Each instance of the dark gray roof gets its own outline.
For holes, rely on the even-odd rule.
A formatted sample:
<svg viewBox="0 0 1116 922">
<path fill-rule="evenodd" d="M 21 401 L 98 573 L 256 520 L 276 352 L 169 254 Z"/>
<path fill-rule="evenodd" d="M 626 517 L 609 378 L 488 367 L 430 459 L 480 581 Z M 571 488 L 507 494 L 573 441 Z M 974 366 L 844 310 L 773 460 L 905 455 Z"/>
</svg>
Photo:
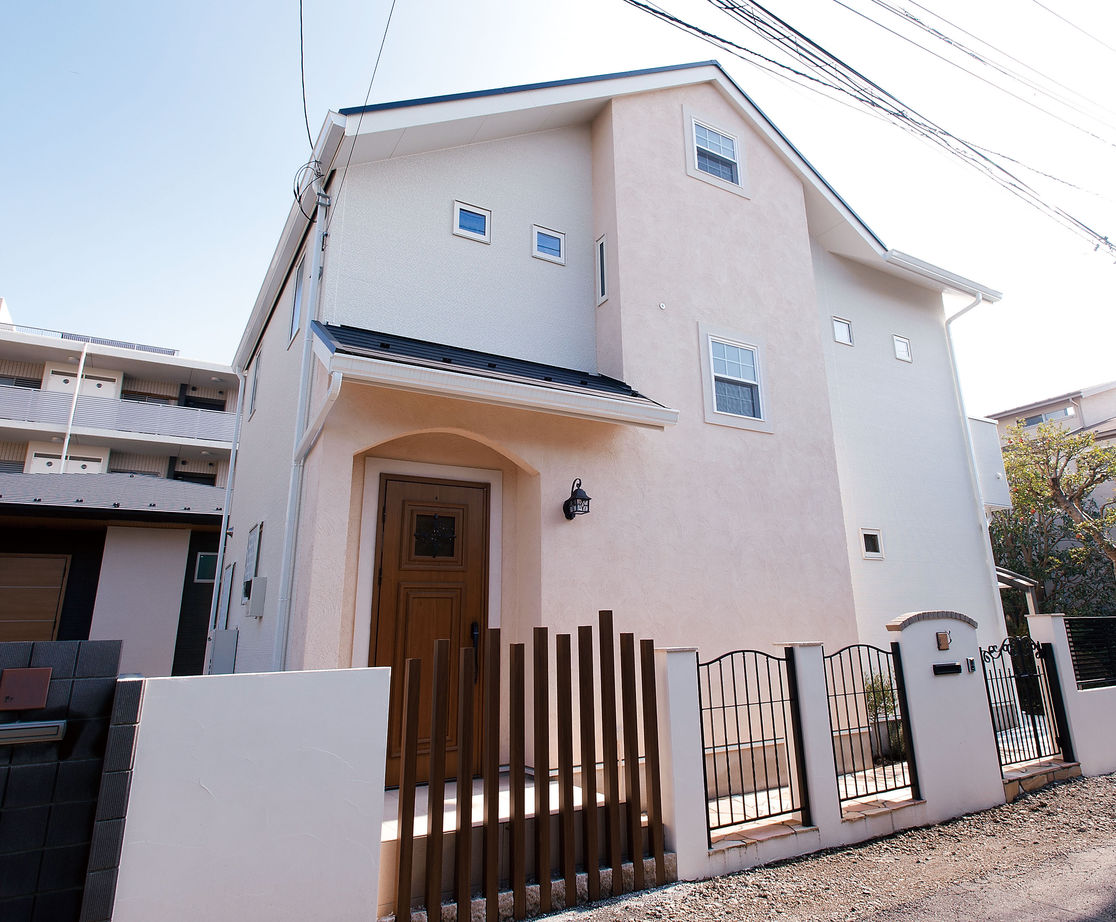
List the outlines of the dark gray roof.
<svg viewBox="0 0 1116 922">
<path fill-rule="evenodd" d="M 553 385 L 621 397 L 648 399 L 623 382 L 606 376 L 504 356 L 342 325 L 323 324 L 315 320 L 311 327 L 332 353 L 338 352 L 390 361 L 427 366 L 436 365 L 458 373 L 490 377 L 523 379 L 545 385 Z"/>
</svg>

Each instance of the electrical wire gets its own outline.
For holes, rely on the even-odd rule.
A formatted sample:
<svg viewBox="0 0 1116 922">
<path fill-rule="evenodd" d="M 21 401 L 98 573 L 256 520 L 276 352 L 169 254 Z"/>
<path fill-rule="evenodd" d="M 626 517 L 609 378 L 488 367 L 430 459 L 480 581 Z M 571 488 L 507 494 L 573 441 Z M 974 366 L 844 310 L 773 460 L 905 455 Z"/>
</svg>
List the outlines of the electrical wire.
<svg viewBox="0 0 1116 922">
<path fill-rule="evenodd" d="M 1032 0 L 1035 4 L 1082 34 L 1092 39 L 1096 42 L 1112 52 L 1116 53 L 1116 48 L 1100 39 L 1089 31 L 1079 26 L 1067 18 L 1058 13 L 1038 0 Z"/>
<path fill-rule="evenodd" d="M 954 135 L 921 114 L 753 0 L 744 0 L 745 6 L 732 0 L 707 0 L 713 5 L 815 73 L 809 74 L 672 15 L 660 7 L 638 0 L 622 0 L 627 4 L 721 48 L 755 66 L 833 98 L 826 90 L 848 96 L 871 112 L 883 116 L 899 127 L 957 157 L 1050 218 L 1084 237 L 1098 249 L 1102 246 L 1112 255 L 1116 255 L 1116 247 L 1107 238 L 1064 210 L 1047 202 L 1023 180 L 994 159 L 995 155 Z M 766 63 L 758 66 L 757 59 Z"/>
<path fill-rule="evenodd" d="M 311 152 L 313 151 L 314 143 L 311 133 L 308 116 L 305 73 L 304 37 L 303 28 L 303 0 L 299 0 L 299 34 L 300 56 L 300 72 L 302 96 L 302 103 L 306 133 Z"/>
<path fill-rule="evenodd" d="M 397 0 L 392 0 L 372 72 L 348 154 L 339 182 L 335 198 L 335 203 L 339 201 L 348 170 L 356 144 L 364 114 L 378 70 Z M 330 210 L 326 223 L 325 231 L 327 233 L 336 212 L 336 208 Z"/>
</svg>

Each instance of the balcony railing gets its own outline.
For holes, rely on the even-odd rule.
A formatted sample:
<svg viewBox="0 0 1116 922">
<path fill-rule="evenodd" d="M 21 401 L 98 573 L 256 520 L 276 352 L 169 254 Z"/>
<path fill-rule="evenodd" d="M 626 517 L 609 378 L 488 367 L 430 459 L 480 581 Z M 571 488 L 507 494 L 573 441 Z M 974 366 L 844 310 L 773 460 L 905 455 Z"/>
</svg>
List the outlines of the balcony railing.
<svg viewBox="0 0 1116 922">
<path fill-rule="evenodd" d="M 185 438 L 212 441 L 231 442 L 234 436 L 235 413 L 183 407 L 127 401 L 110 398 L 79 396 L 74 421 L 74 428 L 96 428 L 131 433 L 142 433 L 177 439 Z M 72 398 L 70 394 L 4 385 L 0 385 L 0 419 L 46 424 L 65 430 L 68 421 Z"/>
<path fill-rule="evenodd" d="M 173 356 L 178 355 L 178 350 L 157 346 L 148 345 L 67 332 L 16 324 L 0 323 L 0 331 L 5 331 L 107 346 Z"/>
</svg>

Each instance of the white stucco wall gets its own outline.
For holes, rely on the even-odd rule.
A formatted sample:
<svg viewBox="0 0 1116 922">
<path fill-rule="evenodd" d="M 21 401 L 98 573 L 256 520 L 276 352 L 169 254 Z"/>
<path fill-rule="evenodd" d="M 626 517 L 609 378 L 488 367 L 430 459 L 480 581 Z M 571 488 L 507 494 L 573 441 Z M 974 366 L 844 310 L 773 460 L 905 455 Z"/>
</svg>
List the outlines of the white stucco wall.
<svg viewBox="0 0 1116 922">
<path fill-rule="evenodd" d="M 376 907 L 383 796 L 389 670 L 339 670 L 158 679 L 145 682 L 113 917 L 116 922 L 172 922 L 329 919 L 344 922 L 368 920 Z"/>
<path fill-rule="evenodd" d="M 824 252 L 815 245 L 814 260 L 818 281 L 818 324 L 823 333 L 853 588 L 861 637 L 866 642 L 886 646 L 885 623 L 906 611 L 953 610 L 977 619 L 981 645 L 1003 637 L 1004 626 L 980 500 L 974 493 L 961 413 L 949 359 L 940 295 Z M 860 529 L 880 529 L 884 559 L 865 559 Z M 852 321 L 854 346 L 833 341 L 832 315 Z M 895 359 L 893 334 L 910 339 L 913 362 Z"/>
<path fill-rule="evenodd" d="M 189 529 L 154 528 L 109 526 L 107 531 L 89 639 L 123 639 L 120 673 L 136 673 L 148 676 L 169 676 L 172 670 L 190 536 Z"/>
<path fill-rule="evenodd" d="M 586 125 L 351 166 L 331 224 L 321 316 L 328 321 L 589 371 L 596 371 L 593 286 L 594 244 L 591 209 L 590 137 Z M 454 200 L 491 210 L 491 243 L 485 244 L 451 233 Z M 565 234 L 567 262 L 563 267 L 532 256 L 532 228 L 536 224 Z"/>
</svg>

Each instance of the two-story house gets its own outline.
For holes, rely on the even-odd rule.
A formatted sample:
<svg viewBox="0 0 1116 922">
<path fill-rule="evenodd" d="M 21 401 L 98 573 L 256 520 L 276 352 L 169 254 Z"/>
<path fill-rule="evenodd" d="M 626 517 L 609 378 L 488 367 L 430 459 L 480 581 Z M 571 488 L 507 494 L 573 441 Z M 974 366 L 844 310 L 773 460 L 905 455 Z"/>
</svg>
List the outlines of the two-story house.
<svg viewBox="0 0 1116 922">
<path fill-rule="evenodd" d="M 907 610 L 954 609 L 975 617 L 989 643 L 1003 632 L 996 581 L 945 329 L 943 293 L 995 301 L 997 292 L 886 247 L 715 62 L 345 109 L 329 115 L 314 148 L 321 179 L 291 210 L 233 363 L 248 376 L 226 567 L 238 671 L 401 663 L 405 656 L 426 656 L 435 635 L 469 648 L 484 625 L 499 626 L 506 641 L 528 641 L 536 624 L 564 632 L 612 608 L 619 628 L 711 655 L 790 640 L 887 643 L 886 622 Z"/>
<path fill-rule="evenodd" d="M 7 315 L 0 332 L 0 641 L 123 639 L 122 670 L 151 676 L 202 672 L 235 425 L 238 378 L 229 367 L 179 358 L 174 350 L 17 325 Z"/>
</svg>

